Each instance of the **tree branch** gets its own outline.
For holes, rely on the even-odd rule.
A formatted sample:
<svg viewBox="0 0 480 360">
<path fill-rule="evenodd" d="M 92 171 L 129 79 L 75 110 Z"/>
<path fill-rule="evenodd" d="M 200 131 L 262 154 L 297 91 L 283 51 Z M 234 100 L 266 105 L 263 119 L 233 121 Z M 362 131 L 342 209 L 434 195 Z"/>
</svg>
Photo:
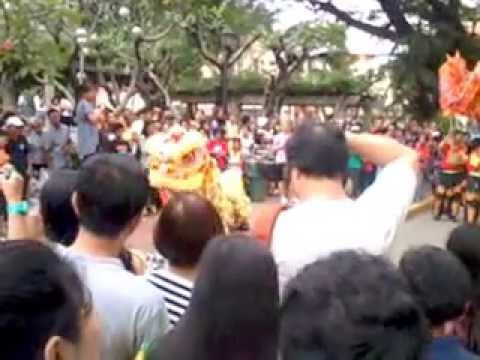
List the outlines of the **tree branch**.
<svg viewBox="0 0 480 360">
<path fill-rule="evenodd" d="M 433 19 L 437 22 L 446 22 L 452 24 L 458 31 L 464 32 L 465 29 L 460 18 L 459 13 L 460 3 L 456 0 L 450 0 L 448 4 L 446 4 L 438 0 L 424 0 L 432 7 L 433 13 Z"/>
<path fill-rule="evenodd" d="M 235 53 L 232 57 L 228 64 L 229 67 L 232 67 L 235 63 L 239 61 L 239 60 L 244 54 L 247 51 L 253 46 L 253 44 L 261 38 L 261 34 L 254 34 L 249 40 L 245 42 L 243 46 L 240 47 Z"/>
<path fill-rule="evenodd" d="M 361 21 L 354 18 L 346 11 L 340 9 L 333 4 L 329 1 L 321 0 L 309 0 L 310 4 L 313 6 L 316 11 L 323 11 L 331 14 L 341 21 L 345 23 L 349 26 L 351 26 L 375 36 L 393 41 L 399 40 L 398 34 L 394 31 L 387 29 L 383 26 L 375 26 Z"/>
<path fill-rule="evenodd" d="M 147 42 L 151 43 L 152 42 L 156 42 L 166 37 L 174 27 L 173 23 L 172 25 L 171 25 L 163 31 L 158 34 L 148 37 L 142 37 L 143 42 Z"/>
<path fill-rule="evenodd" d="M 194 42 L 202 57 L 215 66 L 220 69 L 223 65 L 217 60 L 215 56 L 208 51 L 204 40 L 201 35 L 199 27 L 197 25 L 195 30 L 187 30 Z"/>
<path fill-rule="evenodd" d="M 170 107 L 171 101 L 169 93 L 166 87 L 164 87 L 160 80 L 152 71 L 148 71 L 147 75 L 149 76 L 149 77 L 157 87 L 163 94 L 165 98 L 165 104 L 169 107 Z"/>
<path fill-rule="evenodd" d="M 406 37 L 413 33 L 413 28 L 407 20 L 404 12 L 402 11 L 400 2 L 397 0 L 378 0 L 383 10 L 389 19 L 396 31 L 397 37 L 398 39 Z"/>
<path fill-rule="evenodd" d="M 68 99 L 71 104 L 75 104 L 75 100 L 73 95 L 62 83 L 55 79 L 53 81 L 53 85 Z"/>
<path fill-rule="evenodd" d="M 103 2 L 105 3 L 100 2 L 100 6 L 97 12 L 93 18 L 93 20 L 89 28 L 88 33 L 93 33 L 97 27 L 100 19 L 103 15 L 105 11 L 108 6 L 108 2 Z"/>
</svg>

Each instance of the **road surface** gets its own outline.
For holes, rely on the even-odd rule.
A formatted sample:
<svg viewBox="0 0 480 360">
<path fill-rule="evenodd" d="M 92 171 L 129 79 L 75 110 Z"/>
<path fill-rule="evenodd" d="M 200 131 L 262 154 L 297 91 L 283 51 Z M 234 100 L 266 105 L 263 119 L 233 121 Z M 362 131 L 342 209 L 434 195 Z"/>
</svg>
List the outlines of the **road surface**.
<svg viewBox="0 0 480 360">
<path fill-rule="evenodd" d="M 393 261 L 397 262 L 405 251 L 412 247 L 427 245 L 445 246 L 449 232 L 459 224 L 455 224 L 446 220 L 438 222 L 433 221 L 431 214 L 428 212 L 417 216 L 401 225 L 397 233 L 396 239 L 388 251 L 388 255 Z"/>
<path fill-rule="evenodd" d="M 439 222 L 434 222 L 429 212 L 419 215 L 401 225 L 394 241 L 387 254 L 393 261 L 397 262 L 405 251 L 412 247 L 428 244 L 442 246 L 444 246 L 449 233 L 456 225 L 446 220 Z M 145 251 L 152 251 L 153 248 L 152 237 L 155 220 L 155 218 L 144 218 L 140 226 L 129 241 L 129 246 Z"/>
</svg>

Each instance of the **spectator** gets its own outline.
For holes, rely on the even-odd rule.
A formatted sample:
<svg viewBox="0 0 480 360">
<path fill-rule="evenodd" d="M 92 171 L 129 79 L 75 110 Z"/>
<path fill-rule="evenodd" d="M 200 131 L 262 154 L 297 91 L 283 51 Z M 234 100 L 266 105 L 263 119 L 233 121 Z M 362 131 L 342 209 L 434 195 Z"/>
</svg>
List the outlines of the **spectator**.
<svg viewBox="0 0 480 360">
<path fill-rule="evenodd" d="M 214 137 L 207 143 L 207 147 L 208 151 L 212 157 L 216 159 L 218 166 L 221 170 L 225 170 L 228 164 L 228 143 L 226 137 L 226 130 L 222 127 L 214 132 Z"/>
<path fill-rule="evenodd" d="M 40 195 L 41 225 L 37 216 L 23 216 L 26 214 L 15 212 L 10 214 L 8 227 L 9 229 L 9 237 L 15 239 L 23 239 L 40 237 L 52 242 L 60 244 L 59 248 L 60 252 L 64 250 L 63 246 L 71 246 L 78 234 L 79 222 L 72 203 L 72 197 L 78 181 L 78 172 L 71 170 L 60 170 L 53 172 L 42 188 Z M 119 258 L 126 270 L 134 274 L 141 275 L 145 274 L 145 264 L 142 257 L 138 256 L 138 252 L 123 248 L 120 253 Z M 4 181 L 2 185 L 8 205 L 15 207 L 21 199 L 22 190 L 24 181 L 20 178 L 15 177 Z"/>
<path fill-rule="evenodd" d="M 99 346 L 100 330 L 90 299 L 75 271 L 46 246 L 34 241 L 9 241 L 0 243 L 0 336 L 2 340 L 1 353 L 3 359 L 88 360 L 100 360 Z"/>
<path fill-rule="evenodd" d="M 209 241 L 216 236 L 224 234 L 222 221 L 214 206 L 207 200 L 194 193 L 178 193 L 169 201 L 160 215 L 155 232 L 154 239 L 156 250 L 169 261 L 167 267 L 155 269 L 148 275 L 147 280 L 160 290 L 165 300 L 171 324 L 175 325 L 188 307 L 193 287 L 197 274 L 200 257 Z"/>
<path fill-rule="evenodd" d="M 101 116 L 99 112 L 95 111 L 97 91 L 97 86 L 91 83 L 87 83 L 81 87 L 79 91 L 81 98 L 77 105 L 75 121 L 78 127 L 78 154 L 80 159 L 84 159 L 96 153 L 98 149 L 100 140 L 99 131 L 96 124 Z"/>
<path fill-rule="evenodd" d="M 478 354 L 480 353 L 480 289 L 479 285 L 480 275 L 480 227 L 476 225 L 467 224 L 456 227 L 450 234 L 447 243 L 447 249 L 455 255 L 464 265 L 470 274 L 474 288 L 472 298 L 471 305 L 469 309 L 469 314 L 465 317 L 463 325 L 464 336 L 467 340 L 468 348 Z"/>
<path fill-rule="evenodd" d="M 49 118 L 50 128 L 44 135 L 44 146 L 48 156 L 49 164 L 49 169 L 56 170 L 66 168 L 70 166 L 70 157 L 71 149 L 70 132 L 68 126 L 61 122 L 61 116 L 59 110 L 54 108 L 50 108 L 47 114 Z"/>
<path fill-rule="evenodd" d="M 427 342 L 428 334 L 423 316 L 401 275 L 390 263 L 380 257 L 352 251 L 335 253 L 304 268 L 287 286 L 281 311 L 280 349 L 283 360 L 314 359 L 351 360 L 363 359 L 402 360 L 420 360 L 423 349 Z"/>
<path fill-rule="evenodd" d="M 126 239 L 133 231 L 140 220 L 149 192 L 148 181 L 139 163 L 129 156 L 111 154 L 109 155 L 97 155 L 86 161 L 80 171 L 73 198 L 74 206 L 80 225 L 76 240 L 70 248 L 64 250 L 63 254 L 77 265 L 92 293 L 94 303 L 100 314 L 104 336 L 102 359 L 123 360 L 131 360 L 145 342 L 149 342 L 163 335 L 168 328 L 168 317 L 161 294 L 143 280 L 128 272 L 120 259 Z"/>
<path fill-rule="evenodd" d="M 8 139 L 8 143 L 6 148 L 9 155 L 10 155 L 11 161 L 17 172 L 24 176 L 27 174 L 28 166 L 28 159 L 29 147 L 28 142 L 24 135 L 24 121 L 17 116 L 10 116 L 6 121 L 5 126 L 7 130 Z"/>
<path fill-rule="evenodd" d="M 400 264 L 400 268 L 407 280 L 420 306 L 425 313 L 430 326 L 433 339 L 426 352 L 425 360 L 457 360 L 480 359 L 465 349 L 459 338 L 455 336 L 454 329 L 457 321 L 464 315 L 472 290 L 471 280 L 467 271 L 460 261 L 452 254 L 444 250 L 430 246 L 426 246 L 421 248 L 407 252 L 403 257 Z"/>
<path fill-rule="evenodd" d="M 273 137 L 273 144 L 272 149 L 274 153 L 275 157 L 275 163 L 278 169 L 278 180 L 281 184 L 280 189 L 282 199 L 281 199 L 284 204 L 288 203 L 288 184 L 286 184 L 288 177 L 286 149 L 287 142 L 291 135 L 292 131 L 292 126 L 288 121 L 284 120 L 281 127 L 281 131 Z"/>
<path fill-rule="evenodd" d="M 47 168 L 47 164 L 44 147 L 44 140 L 43 123 L 39 118 L 34 118 L 31 124 L 31 132 L 28 134 L 27 139 L 29 150 L 28 156 L 30 165 L 32 173 L 31 173 L 34 178 L 39 179 L 41 171 Z"/>
<path fill-rule="evenodd" d="M 202 257 L 199 274 L 195 286 L 189 308 L 174 330 L 163 339 L 155 343 L 147 353 L 146 359 L 179 360 L 223 360 L 227 359 L 270 360 L 277 359 L 278 292 L 277 275 L 275 264 L 268 250 L 262 247 L 249 238 L 241 235 L 220 238 L 211 241 Z"/>
<path fill-rule="evenodd" d="M 417 155 L 414 151 L 388 138 L 366 134 L 344 134 L 338 129 L 330 126 L 305 124 L 299 127 L 292 136 L 287 146 L 287 157 L 291 172 L 290 190 L 300 203 L 279 215 L 273 228 L 272 251 L 279 267 L 281 287 L 301 269 L 318 258 L 339 250 L 357 248 L 380 255 L 390 244 L 394 237 L 397 225 L 401 222 L 413 198 L 416 186 Z M 349 199 L 346 194 L 343 185 L 347 172 L 349 150 L 376 165 L 385 167 L 372 186 L 365 191 L 356 201 Z"/>
<path fill-rule="evenodd" d="M 72 195 L 75 189 L 78 177 L 78 172 L 71 170 L 59 170 L 51 173 L 49 178 L 42 188 L 40 195 L 40 208 L 43 225 L 46 237 L 52 242 L 61 244 L 65 246 L 70 246 L 74 241 L 77 236 L 79 227 L 78 220 L 72 205 Z"/>
</svg>

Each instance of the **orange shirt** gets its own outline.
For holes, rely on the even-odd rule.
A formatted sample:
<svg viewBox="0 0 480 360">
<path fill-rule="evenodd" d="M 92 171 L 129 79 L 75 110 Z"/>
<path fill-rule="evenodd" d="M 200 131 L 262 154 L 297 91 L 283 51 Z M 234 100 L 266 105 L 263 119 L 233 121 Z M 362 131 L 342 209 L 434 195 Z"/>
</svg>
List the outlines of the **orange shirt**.
<svg viewBox="0 0 480 360">
<path fill-rule="evenodd" d="M 444 144 L 441 149 L 442 157 L 441 169 L 445 171 L 450 171 L 461 172 L 465 171 L 465 168 L 467 164 L 467 151 L 464 145 L 456 145 Z"/>
</svg>

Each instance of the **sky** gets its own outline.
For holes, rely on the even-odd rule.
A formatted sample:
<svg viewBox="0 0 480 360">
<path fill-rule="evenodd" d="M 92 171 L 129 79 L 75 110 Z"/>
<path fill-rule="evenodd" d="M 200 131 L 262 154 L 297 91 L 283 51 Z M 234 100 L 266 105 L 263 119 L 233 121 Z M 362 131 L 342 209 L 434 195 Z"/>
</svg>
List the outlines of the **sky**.
<svg viewBox="0 0 480 360">
<path fill-rule="evenodd" d="M 303 4 L 292 0 L 270 0 L 269 6 L 279 10 L 277 27 L 282 28 L 286 28 L 300 22 L 311 20 L 325 15 L 315 14 Z M 387 41 L 383 41 L 375 37 L 370 36 L 364 32 L 354 29 L 348 29 L 347 45 L 350 51 L 355 54 L 374 55 L 387 55 L 392 48 L 392 44 Z M 360 10 L 367 11 L 375 8 L 377 4 L 375 0 L 339 0 L 342 9 L 351 10 Z"/>
</svg>

